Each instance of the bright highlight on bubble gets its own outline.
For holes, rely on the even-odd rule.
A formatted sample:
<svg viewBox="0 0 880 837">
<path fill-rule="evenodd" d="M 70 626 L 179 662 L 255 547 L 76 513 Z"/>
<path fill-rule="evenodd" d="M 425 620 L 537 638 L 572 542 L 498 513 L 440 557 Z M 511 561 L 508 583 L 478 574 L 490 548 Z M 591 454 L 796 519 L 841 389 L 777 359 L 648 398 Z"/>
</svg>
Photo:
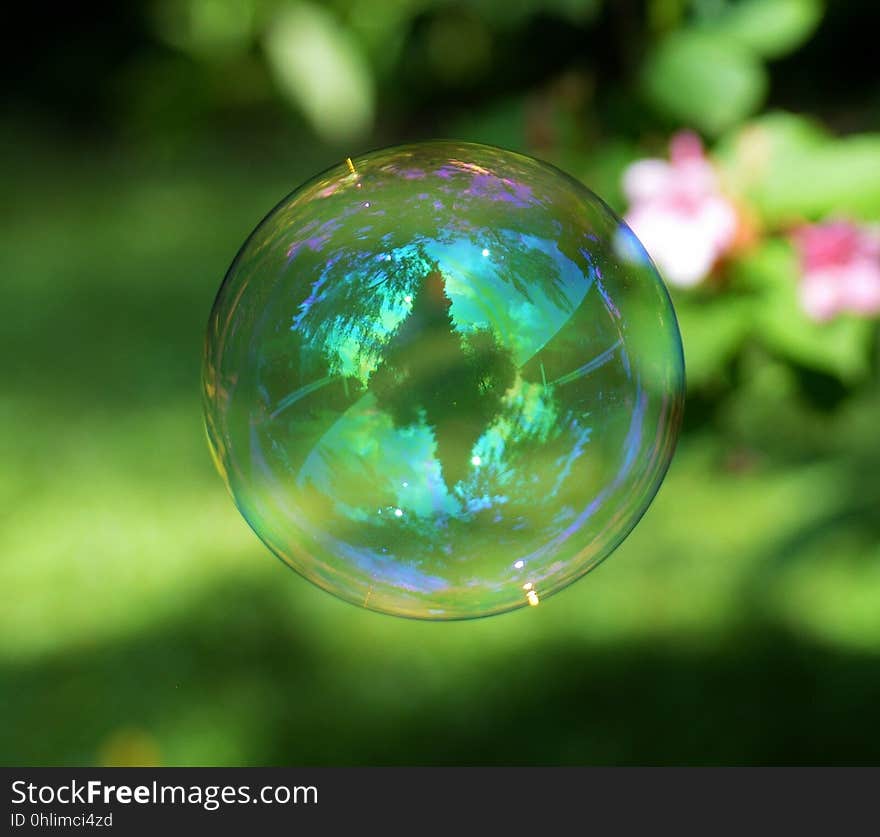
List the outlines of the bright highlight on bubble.
<svg viewBox="0 0 880 837">
<path fill-rule="evenodd" d="M 382 150 L 344 161 L 296 190 L 262 221 L 234 260 L 215 301 L 208 327 L 203 379 L 206 422 L 211 449 L 239 509 L 267 547 L 302 575 L 348 601 L 386 613 L 429 619 L 470 618 L 542 603 L 607 557 L 639 520 L 659 487 L 674 450 L 683 401 L 683 362 L 675 315 L 655 268 L 629 229 L 590 191 L 551 166 L 511 152 L 467 143 L 433 142 Z"/>
</svg>

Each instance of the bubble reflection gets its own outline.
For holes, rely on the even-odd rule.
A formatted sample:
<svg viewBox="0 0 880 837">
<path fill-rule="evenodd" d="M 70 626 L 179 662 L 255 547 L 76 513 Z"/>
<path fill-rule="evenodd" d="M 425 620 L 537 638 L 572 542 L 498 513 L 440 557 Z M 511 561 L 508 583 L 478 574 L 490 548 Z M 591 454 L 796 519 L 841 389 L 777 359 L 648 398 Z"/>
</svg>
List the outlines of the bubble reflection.
<svg viewBox="0 0 880 837">
<path fill-rule="evenodd" d="M 241 512 L 262 539 L 281 559 L 320 586 L 350 601 L 384 612 L 433 619 L 467 618 L 533 605 L 575 580 L 608 555 L 636 523 L 656 491 L 672 455 L 682 404 L 683 368 L 676 320 L 658 275 L 635 238 L 592 193 L 546 164 L 498 149 L 462 143 L 428 143 L 385 150 L 347 161 L 296 190 L 261 223 L 240 251 L 221 288 L 209 321 L 204 371 L 205 418 L 212 451 Z"/>
</svg>

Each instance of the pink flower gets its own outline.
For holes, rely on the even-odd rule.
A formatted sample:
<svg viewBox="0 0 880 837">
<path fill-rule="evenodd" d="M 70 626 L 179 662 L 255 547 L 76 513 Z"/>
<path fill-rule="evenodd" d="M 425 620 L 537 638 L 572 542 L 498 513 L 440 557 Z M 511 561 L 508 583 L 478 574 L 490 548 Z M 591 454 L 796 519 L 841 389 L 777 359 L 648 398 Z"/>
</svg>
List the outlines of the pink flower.
<svg viewBox="0 0 880 837">
<path fill-rule="evenodd" d="M 739 225 L 735 206 L 722 194 L 715 170 L 705 155 L 700 139 L 694 133 L 684 132 L 674 136 L 670 143 L 670 160 L 644 159 L 631 164 L 624 173 L 623 189 L 630 203 L 630 209 L 625 219 L 656 263 L 669 283 L 684 287 L 694 286 L 706 277 L 716 263 L 734 245 Z"/>
<path fill-rule="evenodd" d="M 802 269 L 800 292 L 801 304 L 808 315 L 816 321 L 826 321 L 840 313 L 847 312 L 868 316 L 880 313 L 880 230 L 861 227 L 845 221 L 832 221 L 827 223 L 805 226 L 795 232 L 794 239 L 799 251 Z"/>
</svg>

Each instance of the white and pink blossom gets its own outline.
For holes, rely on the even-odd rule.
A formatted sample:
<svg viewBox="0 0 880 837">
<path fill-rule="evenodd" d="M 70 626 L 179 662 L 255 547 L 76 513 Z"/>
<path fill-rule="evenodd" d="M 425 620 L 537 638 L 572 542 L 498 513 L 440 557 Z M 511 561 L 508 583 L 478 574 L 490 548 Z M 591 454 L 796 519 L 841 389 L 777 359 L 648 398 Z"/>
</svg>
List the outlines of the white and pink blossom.
<svg viewBox="0 0 880 837">
<path fill-rule="evenodd" d="M 808 316 L 817 321 L 826 321 L 841 313 L 851 313 L 864 316 L 880 314 L 880 230 L 856 225 L 847 221 L 838 220 L 802 227 L 793 234 L 799 253 L 802 273 L 799 289 L 801 303 Z"/>
<path fill-rule="evenodd" d="M 715 265 L 733 246 L 737 238 L 739 223 L 736 207 L 722 192 L 716 171 L 705 154 L 699 137 L 689 131 L 674 135 L 670 143 L 670 160 L 644 159 L 631 164 L 624 173 L 623 188 L 630 205 L 626 220 L 670 284 L 685 287 L 695 286 L 705 279 Z"/>
</svg>

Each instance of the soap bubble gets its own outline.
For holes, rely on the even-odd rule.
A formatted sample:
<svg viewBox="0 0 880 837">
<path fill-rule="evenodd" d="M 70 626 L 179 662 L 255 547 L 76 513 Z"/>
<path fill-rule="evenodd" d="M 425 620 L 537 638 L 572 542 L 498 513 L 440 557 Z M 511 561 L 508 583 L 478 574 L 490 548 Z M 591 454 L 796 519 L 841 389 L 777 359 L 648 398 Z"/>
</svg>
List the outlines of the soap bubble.
<svg viewBox="0 0 880 837">
<path fill-rule="evenodd" d="M 329 169 L 289 195 L 262 221 L 238 253 L 218 293 L 208 325 L 203 380 L 207 432 L 215 460 L 243 516 L 271 550 L 300 574 L 345 600 L 386 613 L 429 619 L 469 618 L 537 604 L 599 564 L 633 528 L 657 491 L 673 452 L 683 404 L 683 359 L 675 315 L 657 272 L 632 232 L 589 190 L 547 164 L 500 149 L 459 142 L 430 142 L 376 151 Z"/>
</svg>

